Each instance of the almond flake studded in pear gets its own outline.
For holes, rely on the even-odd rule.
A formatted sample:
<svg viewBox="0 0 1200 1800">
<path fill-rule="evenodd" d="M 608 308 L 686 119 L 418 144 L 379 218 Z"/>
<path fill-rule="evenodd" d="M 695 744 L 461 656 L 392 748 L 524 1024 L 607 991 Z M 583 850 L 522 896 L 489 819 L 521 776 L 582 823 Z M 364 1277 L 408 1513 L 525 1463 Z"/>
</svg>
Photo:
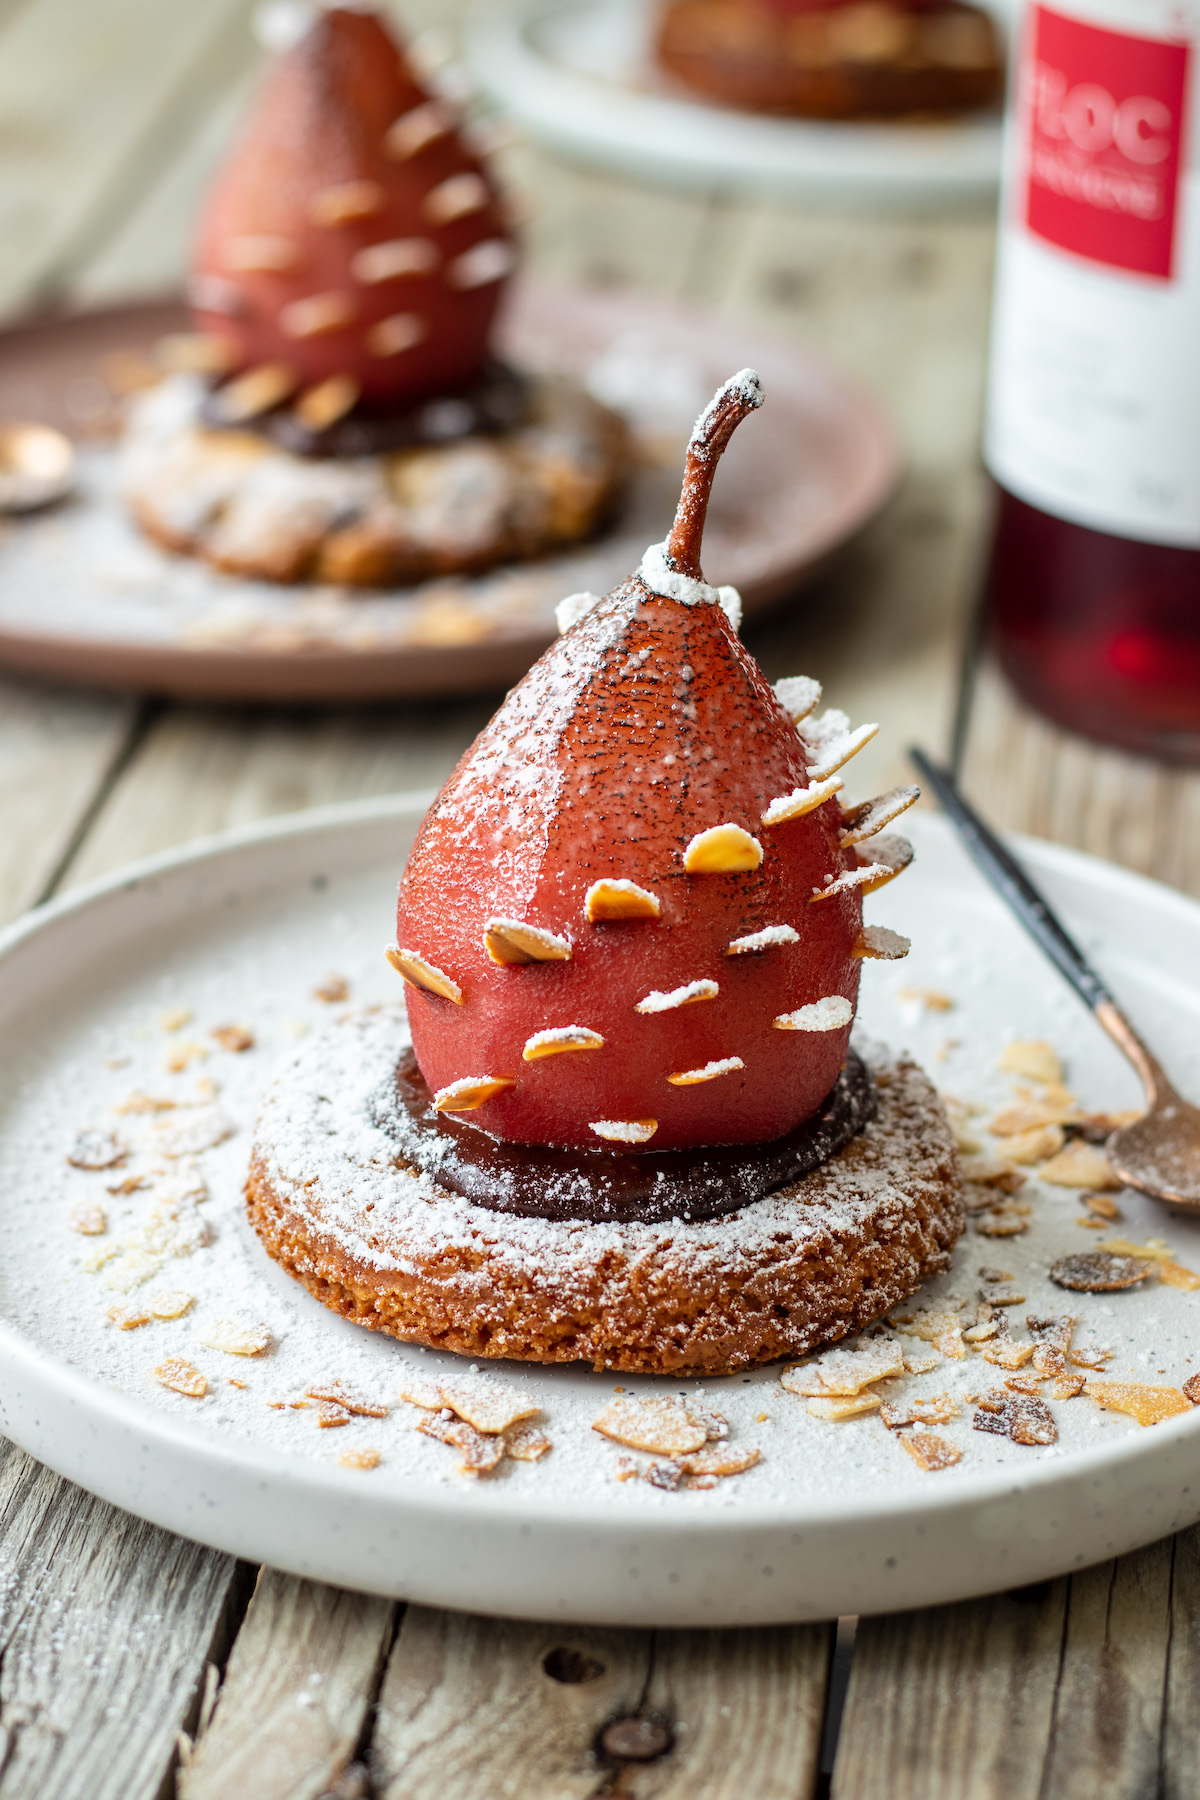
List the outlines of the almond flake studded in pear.
<svg viewBox="0 0 1200 1800">
<path fill-rule="evenodd" d="M 564 962 L 572 959 L 572 947 L 568 938 L 514 919 L 492 918 L 484 926 L 484 944 L 490 959 L 500 965 L 523 965 L 546 962 Z"/>
<path fill-rule="evenodd" d="M 773 1029 L 804 1032 L 821 1032 L 841 1029 L 852 1021 L 854 1010 L 851 1002 L 841 995 L 828 996 L 772 1020 Z"/>
<path fill-rule="evenodd" d="M 805 1397 L 835 1397 L 856 1396 L 873 1383 L 902 1373 L 904 1368 L 903 1349 L 896 1340 L 884 1338 L 870 1343 L 858 1350 L 837 1350 L 827 1353 L 815 1361 L 784 1371 L 780 1383 L 789 1391 Z"/>
<path fill-rule="evenodd" d="M 252 369 L 228 382 L 213 395 L 211 405 L 213 413 L 221 423 L 230 424 L 245 422 L 266 412 L 289 398 L 300 385 L 300 378 L 294 369 L 284 363 L 271 363 Z"/>
<path fill-rule="evenodd" d="M 913 860 L 914 851 L 911 842 L 899 834 L 883 834 L 872 839 L 869 848 L 873 861 L 869 868 L 867 881 L 863 885 L 864 896 L 876 891 L 901 874 Z"/>
<path fill-rule="evenodd" d="M 443 1113 L 463 1112 L 476 1110 L 500 1092 L 515 1085 L 514 1078 L 479 1075 L 459 1078 L 437 1092 L 434 1099 L 434 1110 Z"/>
<path fill-rule="evenodd" d="M 661 914 L 661 903 L 655 894 L 626 878 L 599 880 L 591 885 L 585 895 L 585 915 L 590 922 L 597 923 L 632 919 L 659 918 Z"/>
<path fill-rule="evenodd" d="M 752 871 L 762 865 L 763 851 L 759 841 L 742 827 L 731 822 L 711 827 L 695 835 L 686 846 L 683 857 L 684 868 L 690 875 L 719 874 Z"/>
<path fill-rule="evenodd" d="M 808 1399 L 807 1410 L 812 1416 L 829 1421 L 836 1422 L 872 1412 L 880 1407 L 881 1401 L 879 1396 L 867 1393 L 854 1397 L 821 1397 Z"/>
<path fill-rule="evenodd" d="M 774 684 L 773 693 L 797 725 L 809 715 L 820 702 L 822 695 L 822 685 L 810 676 L 786 677 Z"/>
<path fill-rule="evenodd" d="M 534 1034 L 526 1041 L 522 1054 L 525 1061 L 532 1061 L 566 1052 L 598 1050 L 604 1046 L 604 1039 L 599 1033 L 578 1025 L 544 1029 Z"/>
<path fill-rule="evenodd" d="M 422 957 L 414 950 L 390 946 L 384 951 L 389 964 L 409 982 L 460 1006 L 464 1004 L 463 992 L 457 983 L 446 973 Z"/>
<path fill-rule="evenodd" d="M 670 1075 L 667 1080 L 673 1085 L 680 1086 L 697 1085 L 744 1068 L 744 1062 L 739 1057 L 729 1057 L 722 1059 L 714 1060 L 699 1068 Z"/>
<path fill-rule="evenodd" d="M 701 1450 L 710 1437 L 706 1422 L 685 1400 L 666 1396 L 646 1399 L 616 1397 L 608 1403 L 593 1422 L 594 1430 L 630 1448 L 658 1455 L 677 1456 Z"/>
<path fill-rule="evenodd" d="M 654 1014 L 675 1010 L 686 1005 L 717 998 L 719 993 L 719 986 L 714 980 L 700 979 L 669 991 L 652 991 L 636 1003 L 635 1011 L 642 1014 Z"/>
<path fill-rule="evenodd" d="M 766 828 L 802 817 L 829 799 L 843 788 L 843 784 L 836 776 L 829 779 L 811 783 L 808 787 L 794 789 L 791 794 L 772 800 L 762 815 L 760 822 Z"/>
<path fill-rule="evenodd" d="M 388 129 L 385 139 L 385 151 L 393 160 L 405 160 L 419 152 L 431 143 L 447 135 L 453 127 L 453 115 L 441 100 L 429 100 L 401 114 Z"/>
<path fill-rule="evenodd" d="M 887 864 L 871 864 L 843 871 L 832 879 L 827 877 L 827 885 L 820 888 L 814 888 L 811 897 L 812 902 L 824 901 L 861 887 L 864 892 L 870 891 L 870 886 L 891 879 L 893 872 Z"/>
<path fill-rule="evenodd" d="M 919 786 L 895 787 L 882 794 L 843 811 L 839 841 L 844 846 L 851 846 L 876 834 L 916 802 L 920 795 Z"/>
<path fill-rule="evenodd" d="M 625 1121 L 603 1120 L 589 1123 L 589 1129 L 602 1139 L 609 1141 L 636 1144 L 648 1142 L 658 1129 L 658 1121 L 653 1119 Z"/>
<path fill-rule="evenodd" d="M 732 940 L 726 948 L 725 955 L 738 956 L 752 954 L 798 942 L 800 936 L 790 925 L 782 924 L 766 927 L 760 930 Z"/>
<path fill-rule="evenodd" d="M 821 782 L 831 776 L 873 739 L 879 728 L 877 723 L 865 724 L 851 731 L 843 729 L 835 733 L 819 731 L 823 721 L 836 717 L 847 726 L 849 722 L 844 714 L 832 709 L 801 733 L 814 752 L 814 761 L 806 766 L 810 781 Z"/>
<path fill-rule="evenodd" d="M 852 957 L 885 960 L 900 960 L 907 956 L 911 948 L 911 940 L 890 928 L 879 926 L 863 926 L 851 950 Z"/>
</svg>

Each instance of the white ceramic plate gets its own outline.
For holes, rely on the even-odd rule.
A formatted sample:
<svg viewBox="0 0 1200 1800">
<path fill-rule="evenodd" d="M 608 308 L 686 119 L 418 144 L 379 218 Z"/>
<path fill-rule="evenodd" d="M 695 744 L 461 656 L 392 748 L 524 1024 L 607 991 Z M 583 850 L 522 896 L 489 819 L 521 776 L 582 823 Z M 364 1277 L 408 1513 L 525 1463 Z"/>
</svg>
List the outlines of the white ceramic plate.
<svg viewBox="0 0 1200 1800">
<path fill-rule="evenodd" d="M 708 1625 L 794 1620 L 929 1604 L 1043 1578 L 1153 1540 L 1200 1518 L 1200 1413 L 1144 1430 L 1082 1397 L 1053 1406 L 1062 1437 L 1054 1448 L 1029 1449 L 972 1430 L 970 1409 L 944 1431 L 964 1450 L 960 1464 L 934 1476 L 920 1472 L 876 1417 L 830 1425 L 778 1386 L 778 1369 L 699 1384 L 742 1442 L 761 1446 L 761 1465 L 704 1493 L 615 1481 L 618 1448 L 589 1429 L 616 1382 L 582 1369 L 500 1368 L 539 1397 L 553 1452 L 479 1483 L 457 1473 L 455 1452 L 414 1432 L 415 1413 L 393 1401 L 398 1375 L 456 1363 L 370 1334 L 325 1312 L 267 1260 L 242 1220 L 240 1187 L 256 1100 L 274 1062 L 331 1010 L 312 990 L 332 968 L 348 979 L 353 1004 L 396 998 L 380 948 L 389 936 L 395 882 L 423 809 L 420 797 L 401 796 L 261 826 L 146 863 L 34 914 L 0 939 L 0 1210 L 7 1249 L 0 1270 L 0 1422 L 9 1437 L 67 1477 L 159 1524 L 239 1555 L 352 1587 L 495 1613 L 625 1624 Z M 870 904 L 871 916 L 909 932 L 917 944 L 907 965 L 867 967 L 862 1015 L 873 1034 L 910 1045 L 948 1090 L 994 1106 L 1010 1092 L 994 1061 L 1005 1036 L 1047 1036 L 1064 1052 L 1076 1090 L 1090 1106 L 1128 1106 L 1137 1094 L 1116 1053 L 974 875 L 939 819 L 915 818 L 916 866 Z M 209 1077 L 238 1132 L 201 1158 L 211 1196 L 202 1209 L 213 1241 L 123 1295 L 80 1264 L 104 1239 L 73 1235 L 67 1216 L 82 1200 L 106 1206 L 112 1236 L 144 1216 L 145 1196 L 108 1197 L 114 1176 L 68 1169 L 63 1153 L 81 1125 L 114 1125 L 131 1140 L 196 1114 L 112 1114 L 133 1089 L 189 1100 Z M 1200 908 L 1167 890 L 1065 850 L 1027 843 L 1028 861 L 1186 1090 L 1200 1088 Z M 1097 1241 L 1077 1224 L 1077 1196 L 1033 1185 L 1033 1228 L 1020 1239 L 964 1238 L 953 1273 L 932 1288 L 975 1296 L 978 1264 L 1004 1264 L 1034 1309 L 1079 1313 L 1077 1337 L 1113 1347 L 1112 1374 L 1177 1384 L 1200 1366 L 1200 1295 L 1153 1285 L 1133 1293 L 1065 1296 L 1044 1279 L 1053 1258 Z M 391 1416 L 328 1432 L 294 1400 L 318 1376 L 393 1399 Z M 1166 1235 L 1182 1262 L 1200 1267 L 1200 1227 L 1122 1195 L 1125 1236 Z M 225 1356 L 203 1344 L 216 1313 L 249 1315 L 270 1325 L 276 1348 L 258 1360 Z M 193 1293 L 186 1316 L 120 1332 L 105 1309 L 164 1287 Z M 152 1368 L 178 1353 L 208 1374 L 209 1395 L 188 1400 L 156 1384 Z M 972 1358 L 913 1381 L 923 1391 L 989 1387 L 1004 1375 Z M 259 1043 L 242 1056 L 217 1050 L 209 1028 L 235 1020 L 253 1027 Z M 902 996 L 908 986 L 936 988 L 956 1003 L 940 1013 Z M 377 1469 L 339 1467 L 345 1448 L 379 1448 Z M 171 1075 L 163 1065 L 189 1043 L 212 1053 Z M 623 1377 L 629 1392 L 671 1392 L 679 1384 Z M 163 1010 L 185 1006 L 195 1017 L 167 1032 Z"/>
<path fill-rule="evenodd" d="M 491 0 L 476 7 L 465 45 L 474 76 L 497 102 L 549 147 L 638 180 L 779 199 L 821 199 L 943 204 L 990 198 L 997 189 L 1000 161 L 1000 123 L 996 113 L 970 115 L 940 124 L 868 124 L 781 119 L 724 108 L 695 98 L 656 68 L 649 45 L 657 0 Z M 987 6 L 1005 27 L 1010 9 L 1006 0 Z"/>
</svg>

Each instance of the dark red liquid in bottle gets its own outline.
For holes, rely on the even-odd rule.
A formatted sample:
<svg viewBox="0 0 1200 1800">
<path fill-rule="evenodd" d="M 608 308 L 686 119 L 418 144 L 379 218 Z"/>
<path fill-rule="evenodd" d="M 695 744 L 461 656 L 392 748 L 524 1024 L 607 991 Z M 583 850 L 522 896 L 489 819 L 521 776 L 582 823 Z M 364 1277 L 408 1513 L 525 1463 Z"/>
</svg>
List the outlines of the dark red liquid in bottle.
<svg viewBox="0 0 1200 1800">
<path fill-rule="evenodd" d="M 1070 729 L 1138 751 L 1182 761 L 1200 761 L 1200 550 L 1125 539 L 1056 518 L 1000 489 L 986 594 L 988 636 L 1011 682 L 1032 705 Z"/>
</svg>

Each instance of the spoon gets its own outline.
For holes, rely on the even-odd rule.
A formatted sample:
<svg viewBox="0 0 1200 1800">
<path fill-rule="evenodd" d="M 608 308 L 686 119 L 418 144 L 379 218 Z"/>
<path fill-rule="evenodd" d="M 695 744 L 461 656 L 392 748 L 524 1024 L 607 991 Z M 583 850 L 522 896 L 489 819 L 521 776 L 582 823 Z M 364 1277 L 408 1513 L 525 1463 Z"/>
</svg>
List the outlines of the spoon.
<svg viewBox="0 0 1200 1800">
<path fill-rule="evenodd" d="M 1182 1099 L 1154 1056 L 1139 1037 L 1105 985 L 1022 868 L 963 797 L 949 771 L 931 762 L 920 749 L 912 748 L 909 757 L 940 802 L 968 852 L 985 877 L 1073 987 L 1135 1069 L 1146 1092 L 1147 1110 L 1141 1118 L 1112 1132 L 1105 1144 L 1109 1160 L 1120 1181 L 1155 1200 L 1200 1211 L 1200 1109 Z"/>
</svg>

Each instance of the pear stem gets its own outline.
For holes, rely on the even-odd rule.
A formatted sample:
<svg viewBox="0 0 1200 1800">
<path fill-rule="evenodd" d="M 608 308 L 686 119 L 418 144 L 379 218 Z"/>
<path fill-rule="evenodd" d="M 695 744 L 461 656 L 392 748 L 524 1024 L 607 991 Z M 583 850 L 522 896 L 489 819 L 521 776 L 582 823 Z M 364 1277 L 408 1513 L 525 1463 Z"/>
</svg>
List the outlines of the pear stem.
<svg viewBox="0 0 1200 1800">
<path fill-rule="evenodd" d="M 762 404 L 764 395 L 761 380 L 755 371 L 745 368 L 723 385 L 698 420 L 688 444 L 682 488 L 675 519 L 666 544 L 667 555 L 678 573 L 701 580 L 700 552 L 706 515 L 717 464 L 739 423 Z"/>
</svg>

